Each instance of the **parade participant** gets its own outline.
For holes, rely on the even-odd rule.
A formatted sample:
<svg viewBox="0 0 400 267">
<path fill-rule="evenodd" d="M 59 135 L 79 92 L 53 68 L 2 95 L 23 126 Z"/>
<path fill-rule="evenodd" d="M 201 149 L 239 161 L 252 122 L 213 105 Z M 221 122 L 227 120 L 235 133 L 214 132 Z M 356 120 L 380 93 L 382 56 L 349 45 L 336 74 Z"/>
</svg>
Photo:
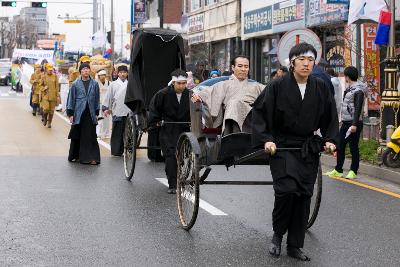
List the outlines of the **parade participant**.
<svg viewBox="0 0 400 267">
<path fill-rule="evenodd" d="M 337 166 L 331 171 L 324 174 L 328 176 L 337 178 L 343 176 L 343 167 L 345 160 L 345 150 L 348 142 L 351 155 L 351 164 L 349 173 L 347 174 L 345 178 L 350 179 L 356 179 L 359 166 L 360 157 L 359 146 L 359 142 L 363 126 L 363 111 L 364 101 L 368 93 L 368 88 L 365 83 L 358 82 L 358 70 L 353 66 L 349 66 L 344 69 L 344 74 L 347 86 L 344 92 L 343 101 L 341 111 L 342 124 L 340 128 L 338 152 L 337 153 Z"/>
<path fill-rule="evenodd" d="M 222 125 L 223 129 L 225 135 L 230 133 L 239 132 L 243 129 L 243 125 L 247 116 L 251 110 L 251 106 L 264 88 L 265 86 L 257 82 L 248 81 L 249 67 L 249 59 L 245 56 L 240 55 L 235 57 L 231 63 L 233 74 L 231 75 L 229 80 L 217 83 L 213 86 L 207 87 L 192 96 L 192 101 L 195 102 L 202 101 L 205 105 L 208 113 L 204 119 L 206 120 L 206 126 L 209 128 L 215 128 Z"/>
<path fill-rule="evenodd" d="M 46 73 L 41 81 L 41 91 L 43 114 L 43 125 L 51 129 L 51 125 L 54 114 L 55 109 L 57 105 L 60 101 L 59 88 L 59 84 L 58 77 L 54 73 L 54 67 L 50 64 L 46 64 Z"/>
<path fill-rule="evenodd" d="M 252 140 L 254 146 L 264 148 L 266 152 L 271 154 L 270 165 L 275 195 L 275 201 L 272 216 L 274 235 L 268 252 L 273 256 L 279 256 L 281 252 L 281 244 L 283 235 L 287 232 L 287 251 L 289 256 L 305 261 L 311 260 L 301 249 L 304 243 L 305 232 L 309 215 L 311 198 L 318 171 L 319 161 L 319 153 L 324 149 L 331 152 L 335 149 L 336 139 L 338 132 L 338 122 L 335 103 L 333 97 L 325 83 L 321 80 L 310 75 L 317 57 L 317 52 L 311 44 L 301 43 L 292 48 L 289 53 L 290 63 L 290 72 L 282 78 L 272 80 L 254 104 L 252 116 L 252 127 L 253 131 Z M 301 147 L 301 151 L 276 152 L 277 147 Z M 313 134 L 319 129 L 323 137 Z"/>
<path fill-rule="evenodd" d="M 276 75 L 277 73 L 277 78 L 278 78 L 282 77 L 288 73 L 288 68 L 284 66 L 280 66 L 279 70 L 278 68 Z"/>
<path fill-rule="evenodd" d="M 33 110 L 32 113 L 35 117 L 39 108 L 39 99 L 41 78 L 41 65 L 39 64 L 35 64 L 34 67 L 34 72 L 31 76 L 30 78 L 30 82 L 32 85 L 32 106 Z"/>
<path fill-rule="evenodd" d="M 171 73 L 172 79 L 168 86 L 159 91 L 153 98 L 150 105 L 149 120 L 150 125 L 161 121 L 170 122 L 190 122 L 189 95 L 189 90 L 186 88 L 188 75 L 185 71 L 178 69 Z M 169 187 L 168 192 L 170 194 L 176 194 L 177 172 L 176 147 L 179 136 L 184 132 L 190 131 L 189 124 L 166 124 L 160 128 L 160 139 L 161 147 L 165 160 L 165 170 L 168 180 Z"/>
<path fill-rule="evenodd" d="M 111 148 L 111 155 L 116 156 L 122 156 L 124 151 L 123 134 L 124 132 L 126 119 L 130 111 L 130 109 L 124 104 L 128 81 L 127 80 L 128 73 L 128 69 L 126 65 L 122 65 L 118 67 L 118 79 L 111 83 L 107 94 L 104 100 L 102 109 L 105 116 L 112 115 L 112 119 Z"/>
<path fill-rule="evenodd" d="M 96 134 L 97 116 L 99 115 L 100 107 L 100 96 L 98 83 L 90 77 L 90 66 L 86 63 L 82 63 L 79 68 L 81 77 L 73 83 L 69 91 L 67 106 L 67 115 L 69 118 L 72 125 L 70 133 L 68 137 L 71 141 L 68 159 L 71 162 L 76 162 L 78 161 L 83 164 L 88 164 L 95 165 L 100 164 L 100 152 Z"/>
<path fill-rule="evenodd" d="M 110 84 L 106 77 L 107 73 L 105 70 L 99 70 L 97 74 L 97 81 L 99 85 L 100 93 L 100 103 L 103 103 L 108 91 Z M 102 119 L 104 120 L 99 121 L 98 130 L 100 139 L 101 138 L 109 138 L 110 136 L 110 130 L 111 124 L 110 117 L 106 117 Z M 104 117 L 102 110 L 100 116 Z"/>
</svg>

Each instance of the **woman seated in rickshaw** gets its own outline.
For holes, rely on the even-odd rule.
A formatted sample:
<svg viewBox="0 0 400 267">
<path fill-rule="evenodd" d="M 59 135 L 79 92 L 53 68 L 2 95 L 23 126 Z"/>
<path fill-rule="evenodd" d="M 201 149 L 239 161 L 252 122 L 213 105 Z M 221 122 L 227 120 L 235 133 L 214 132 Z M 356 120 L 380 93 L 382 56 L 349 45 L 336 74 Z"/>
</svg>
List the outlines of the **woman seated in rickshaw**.
<svg viewBox="0 0 400 267">
<path fill-rule="evenodd" d="M 265 87 L 265 86 L 257 82 L 248 80 L 249 68 L 249 59 L 247 56 L 239 55 L 234 58 L 231 62 L 231 66 L 233 73 L 228 80 L 220 82 L 192 95 L 192 101 L 197 102 L 201 101 L 205 106 L 205 110 L 203 116 L 205 120 L 205 124 L 207 128 L 216 128 L 222 125 L 223 135 L 238 132 L 245 131 L 244 126 L 245 121 L 252 108 L 251 106 Z"/>
</svg>

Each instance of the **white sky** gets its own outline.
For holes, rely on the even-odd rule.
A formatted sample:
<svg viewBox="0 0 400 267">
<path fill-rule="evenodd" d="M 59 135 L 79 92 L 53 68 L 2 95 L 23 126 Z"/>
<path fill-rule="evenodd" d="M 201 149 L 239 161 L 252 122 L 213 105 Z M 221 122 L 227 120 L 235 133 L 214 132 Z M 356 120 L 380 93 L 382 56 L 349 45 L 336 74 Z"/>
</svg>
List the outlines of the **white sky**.
<svg viewBox="0 0 400 267">
<path fill-rule="evenodd" d="M 92 17 L 93 5 L 89 4 L 80 4 L 83 3 L 91 3 L 93 0 L 49 0 L 47 9 L 49 22 L 49 27 L 50 33 L 55 33 L 66 34 L 66 49 L 71 50 L 77 50 L 81 49 L 86 50 L 91 50 L 91 43 L 90 38 L 92 34 L 93 27 L 92 20 L 82 20 L 82 23 L 78 24 L 64 24 L 63 19 L 57 19 L 58 14 L 64 17 L 67 12 L 72 17 L 76 16 L 81 17 Z M 114 0 L 114 17 L 116 33 L 115 34 L 115 52 L 121 52 L 121 24 L 123 27 L 123 46 L 129 43 L 129 36 L 126 32 L 126 22 L 130 20 L 130 0 Z M 7 7 L 0 7 L 0 17 L 17 15 L 22 7 L 30 6 L 30 3 L 26 2 L 17 2 L 17 8 Z M 105 17 L 105 24 L 106 30 L 111 30 L 110 22 L 111 0 L 97 0 L 98 3 L 104 3 Z M 124 56 L 129 53 L 124 49 Z M 56 3 L 54 2 L 71 2 L 69 3 Z"/>
</svg>

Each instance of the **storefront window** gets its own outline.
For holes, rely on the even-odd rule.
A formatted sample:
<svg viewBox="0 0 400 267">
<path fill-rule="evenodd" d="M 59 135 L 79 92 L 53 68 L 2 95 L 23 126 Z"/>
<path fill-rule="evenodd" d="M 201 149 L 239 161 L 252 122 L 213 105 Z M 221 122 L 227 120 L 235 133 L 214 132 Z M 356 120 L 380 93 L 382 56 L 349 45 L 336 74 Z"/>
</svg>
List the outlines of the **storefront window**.
<svg viewBox="0 0 400 267">
<path fill-rule="evenodd" d="M 221 73 L 225 71 L 225 70 L 229 70 L 229 64 L 227 61 L 227 52 L 228 50 L 226 46 L 227 46 L 227 41 L 220 41 L 222 42 L 217 42 L 212 44 L 211 63 L 212 70 L 213 69 L 218 69 Z"/>
</svg>

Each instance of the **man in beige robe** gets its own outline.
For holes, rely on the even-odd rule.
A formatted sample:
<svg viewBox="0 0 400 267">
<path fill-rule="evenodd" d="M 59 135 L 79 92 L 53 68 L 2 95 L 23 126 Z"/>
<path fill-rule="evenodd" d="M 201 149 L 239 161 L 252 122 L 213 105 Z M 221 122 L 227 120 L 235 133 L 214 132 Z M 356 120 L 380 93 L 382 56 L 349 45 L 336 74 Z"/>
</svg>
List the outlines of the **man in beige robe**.
<svg viewBox="0 0 400 267">
<path fill-rule="evenodd" d="M 201 101 L 205 106 L 204 118 L 206 127 L 210 128 L 223 127 L 224 135 L 231 133 L 243 131 L 243 125 L 247 116 L 250 112 L 252 108 L 251 106 L 265 87 L 265 86 L 257 82 L 248 80 L 249 66 L 249 59 L 245 56 L 237 56 L 231 62 L 233 73 L 229 79 L 229 80 L 217 83 L 213 86 L 204 89 L 199 92 L 195 92 L 192 97 L 192 101 L 195 102 Z"/>
</svg>

